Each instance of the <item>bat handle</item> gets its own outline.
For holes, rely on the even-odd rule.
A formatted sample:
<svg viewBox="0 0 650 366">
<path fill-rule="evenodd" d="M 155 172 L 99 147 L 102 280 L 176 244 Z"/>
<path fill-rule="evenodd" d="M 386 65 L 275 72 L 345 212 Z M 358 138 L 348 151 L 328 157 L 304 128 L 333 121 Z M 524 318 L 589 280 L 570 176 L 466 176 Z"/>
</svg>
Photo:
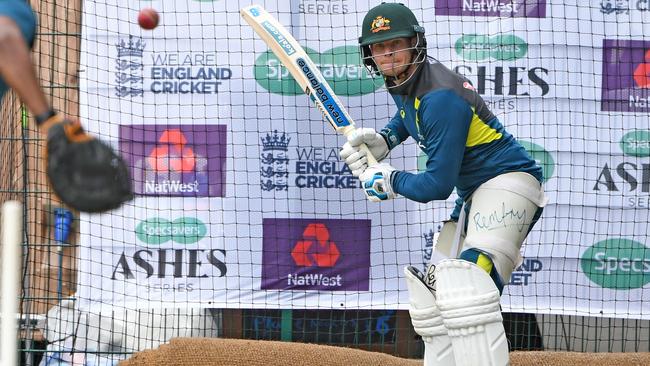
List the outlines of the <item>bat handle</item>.
<svg viewBox="0 0 650 366">
<path fill-rule="evenodd" d="M 372 166 L 378 164 L 378 162 L 374 156 L 372 154 L 366 144 L 361 144 L 359 148 L 365 152 L 366 152 L 367 162 L 368 162 L 368 166 Z M 343 134 L 343 135 L 347 137 L 347 136 L 355 131 L 355 128 L 353 124 L 342 129 L 339 129 L 338 132 Z"/>
<path fill-rule="evenodd" d="M 372 154 L 366 144 L 362 144 L 361 146 L 360 144 L 360 149 L 366 152 L 367 162 L 368 162 L 368 166 L 372 166 L 378 164 L 378 162 L 374 156 Z"/>
</svg>

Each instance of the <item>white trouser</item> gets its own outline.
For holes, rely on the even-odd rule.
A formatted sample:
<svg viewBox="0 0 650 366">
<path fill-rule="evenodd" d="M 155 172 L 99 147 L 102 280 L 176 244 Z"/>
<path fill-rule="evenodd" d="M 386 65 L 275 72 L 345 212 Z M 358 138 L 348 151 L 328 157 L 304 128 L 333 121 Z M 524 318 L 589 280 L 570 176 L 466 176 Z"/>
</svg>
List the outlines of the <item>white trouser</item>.
<svg viewBox="0 0 650 366">
<path fill-rule="evenodd" d="M 435 264 L 446 258 L 457 258 L 463 250 L 475 248 L 489 255 L 503 281 L 504 285 L 508 283 L 513 270 L 521 264 L 521 257 L 520 250 L 538 208 L 544 207 L 547 202 L 541 183 L 530 174 L 521 172 L 513 172 L 500 175 L 482 184 L 468 200 L 471 204 L 469 214 L 465 216 L 465 208 L 461 209 L 459 222 L 448 221 L 444 223 L 432 256 L 432 263 Z M 467 219 L 467 232 L 463 230 L 465 225 Z"/>
<path fill-rule="evenodd" d="M 436 274 L 423 279 L 423 286 L 412 273 L 405 273 L 410 293 L 412 322 L 417 332 L 422 335 L 425 342 L 425 366 L 442 365 L 492 365 L 499 366 L 508 364 L 508 348 L 500 312 L 499 292 L 489 275 L 476 265 L 465 261 L 445 258 L 457 258 L 463 250 L 474 248 L 490 256 L 504 284 L 508 283 L 512 272 L 521 262 L 520 250 L 539 208 L 544 207 L 547 201 L 540 183 L 529 173 L 515 172 L 500 175 L 482 184 L 468 200 L 471 204 L 468 215 L 462 207 L 458 223 L 446 221 L 441 231 L 430 263 L 439 265 L 437 270 L 427 272 Z M 432 289 L 433 297 L 426 291 L 427 286 Z M 465 220 L 467 220 L 467 229 L 465 233 Z"/>
</svg>

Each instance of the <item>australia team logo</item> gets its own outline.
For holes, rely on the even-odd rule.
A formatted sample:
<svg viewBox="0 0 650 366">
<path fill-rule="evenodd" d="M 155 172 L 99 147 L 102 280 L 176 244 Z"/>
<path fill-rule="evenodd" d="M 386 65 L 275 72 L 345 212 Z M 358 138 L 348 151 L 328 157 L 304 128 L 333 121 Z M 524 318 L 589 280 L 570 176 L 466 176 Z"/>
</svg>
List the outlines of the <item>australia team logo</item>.
<svg viewBox="0 0 650 366">
<path fill-rule="evenodd" d="M 263 221 L 263 248 L 261 289 L 321 290 L 338 291 L 369 291 L 370 249 L 370 220 L 342 219 L 288 219 L 270 218 Z"/>
<path fill-rule="evenodd" d="M 601 111 L 650 112 L 650 41 L 634 40 L 607 40 L 603 40 L 603 59 L 602 90 Z"/>
<path fill-rule="evenodd" d="M 130 162 L 135 192 L 140 195 L 165 196 L 221 197 L 225 195 L 226 153 L 226 125 L 132 125 L 120 127 L 120 150 L 126 160 Z"/>
<path fill-rule="evenodd" d="M 381 16 L 378 16 L 372 21 L 371 26 L 371 33 L 375 33 L 386 30 L 390 30 L 391 28 L 390 26 L 391 20 Z"/>
<path fill-rule="evenodd" d="M 435 5 L 436 15 L 463 16 L 504 17 L 515 17 L 546 18 L 546 0 L 435 0 Z"/>
</svg>

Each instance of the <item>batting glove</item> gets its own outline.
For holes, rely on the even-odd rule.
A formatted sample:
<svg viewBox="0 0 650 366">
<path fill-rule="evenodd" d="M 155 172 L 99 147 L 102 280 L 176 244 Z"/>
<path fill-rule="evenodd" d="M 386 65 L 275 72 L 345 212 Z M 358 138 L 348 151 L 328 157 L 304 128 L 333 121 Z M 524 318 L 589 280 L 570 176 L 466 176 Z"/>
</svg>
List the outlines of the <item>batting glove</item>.
<svg viewBox="0 0 650 366">
<path fill-rule="evenodd" d="M 354 176 L 359 177 L 368 166 L 366 152 L 360 149 L 360 145 L 365 144 L 370 152 L 378 162 L 384 159 L 388 154 L 390 150 L 384 137 L 371 128 L 359 128 L 347 136 L 347 141 L 340 150 L 340 158 L 345 161 Z"/>
<path fill-rule="evenodd" d="M 392 185 L 392 175 L 397 170 L 387 163 L 381 163 L 367 168 L 359 177 L 362 183 L 362 187 L 367 197 L 370 201 L 377 202 L 383 201 L 395 198 L 397 194 L 394 191 Z"/>
</svg>

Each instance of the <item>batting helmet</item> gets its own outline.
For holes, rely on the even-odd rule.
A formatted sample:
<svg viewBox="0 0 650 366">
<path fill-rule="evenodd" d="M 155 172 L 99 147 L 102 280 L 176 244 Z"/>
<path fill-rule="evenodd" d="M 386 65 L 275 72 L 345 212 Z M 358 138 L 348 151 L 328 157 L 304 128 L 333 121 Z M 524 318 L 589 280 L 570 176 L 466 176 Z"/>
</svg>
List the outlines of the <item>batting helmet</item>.
<svg viewBox="0 0 650 366">
<path fill-rule="evenodd" d="M 371 68 L 374 72 L 378 72 L 377 67 L 371 57 L 370 45 L 392 39 L 399 38 L 410 38 L 416 36 L 418 37 L 417 48 L 418 53 L 426 57 L 426 41 L 424 35 L 425 30 L 419 23 L 412 11 L 402 3 L 382 3 L 381 4 L 369 10 L 362 22 L 362 34 L 359 40 L 363 61 L 365 65 Z"/>
</svg>

